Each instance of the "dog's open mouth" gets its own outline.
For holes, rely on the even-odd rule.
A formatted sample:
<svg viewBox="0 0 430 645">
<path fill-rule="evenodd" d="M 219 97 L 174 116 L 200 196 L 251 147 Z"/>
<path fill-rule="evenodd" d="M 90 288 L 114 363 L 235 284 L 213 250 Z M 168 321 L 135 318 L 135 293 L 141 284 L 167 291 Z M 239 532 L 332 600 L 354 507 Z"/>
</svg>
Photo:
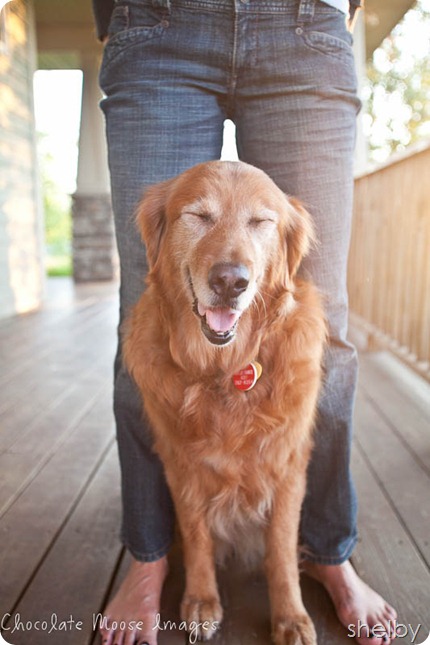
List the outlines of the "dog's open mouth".
<svg viewBox="0 0 430 645">
<path fill-rule="evenodd" d="M 212 344 L 220 346 L 228 344 L 234 339 L 237 327 L 238 321 L 242 312 L 230 307 L 204 307 L 198 300 L 193 287 L 191 276 L 189 276 L 190 287 L 193 295 L 193 311 L 200 320 L 202 332 Z"/>
<path fill-rule="evenodd" d="M 206 309 L 195 299 L 193 309 L 194 313 L 200 318 L 202 331 L 206 337 L 212 344 L 219 345 L 224 345 L 232 341 L 235 335 L 239 318 L 241 312 L 230 308 L 211 308 Z"/>
</svg>

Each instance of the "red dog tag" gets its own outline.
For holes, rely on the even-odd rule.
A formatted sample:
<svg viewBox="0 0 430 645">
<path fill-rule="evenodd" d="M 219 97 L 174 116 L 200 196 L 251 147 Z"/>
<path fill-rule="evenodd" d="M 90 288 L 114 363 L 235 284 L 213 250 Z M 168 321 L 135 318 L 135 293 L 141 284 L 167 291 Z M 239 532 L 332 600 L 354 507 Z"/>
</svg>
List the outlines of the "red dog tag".
<svg viewBox="0 0 430 645">
<path fill-rule="evenodd" d="M 257 381 L 261 375 L 262 371 L 262 367 L 257 361 L 253 361 L 244 368 L 237 373 L 233 375 L 233 380 L 234 386 L 238 389 L 242 391 L 248 391 L 252 389 Z"/>
</svg>

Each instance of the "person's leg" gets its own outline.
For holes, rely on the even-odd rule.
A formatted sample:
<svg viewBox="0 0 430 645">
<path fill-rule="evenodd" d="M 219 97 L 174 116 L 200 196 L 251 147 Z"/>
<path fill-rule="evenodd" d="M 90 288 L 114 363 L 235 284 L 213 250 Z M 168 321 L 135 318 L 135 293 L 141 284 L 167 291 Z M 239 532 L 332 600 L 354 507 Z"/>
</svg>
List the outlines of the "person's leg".
<svg viewBox="0 0 430 645">
<path fill-rule="evenodd" d="M 238 23 L 245 37 L 243 43 L 238 38 L 237 77 L 232 113 L 237 126 L 238 150 L 240 158 L 265 170 L 284 191 L 301 199 L 313 215 L 319 244 L 304 261 L 302 271 L 310 275 L 323 294 L 328 325 L 329 343 L 326 353 L 324 385 L 319 404 L 315 448 L 309 470 L 307 493 L 302 512 L 301 534 L 308 571 L 324 582 L 327 573 L 327 584 L 342 622 L 347 625 L 360 619 L 367 623 L 385 622 L 394 616 L 380 597 L 359 585 L 348 562 L 356 542 L 356 498 L 349 470 L 353 408 L 357 371 L 356 349 L 346 340 L 348 307 L 346 276 L 352 207 L 353 163 L 356 115 L 359 107 L 350 37 L 342 14 L 320 2 L 291 3 L 274 0 L 252 16 L 252 3 L 244 9 Z M 344 590 L 350 588 L 348 608 L 340 605 L 340 587 Z"/>
<path fill-rule="evenodd" d="M 135 0 L 116 5 L 110 28 L 110 38 L 105 50 L 100 79 L 106 97 L 101 104 L 105 112 L 115 226 L 121 266 L 120 315 L 121 322 L 142 292 L 147 269 L 145 251 L 135 226 L 133 214 L 145 186 L 165 180 L 202 161 L 220 158 L 224 114 L 217 98 L 226 83 L 222 65 L 210 67 L 208 63 L 219 33 L 224 34 L 216 19 L 212 21 L 212 29 L 203 29 L 205 23 L 195 12 L 179 9 L 167 10 L 159 0 Z M 120 344 L 115 367 L 114 405 L 121 467 L 123 510 L 122 539 L 135 560 L 119 592 L 105 612 L 112 621 L 145 621 L 145 631 L 102 630 L 105 643 L 133 643 L 135 637 L 152 645 L 156 643 L 156 632 L 152 629 L 167 568 L 166 555 L 172 540 L 174 521 L 173 507 L 160 460 L 153 452 L 150 427 L 143 417 L 139 394 L 122 364 Z"/>
</svg>

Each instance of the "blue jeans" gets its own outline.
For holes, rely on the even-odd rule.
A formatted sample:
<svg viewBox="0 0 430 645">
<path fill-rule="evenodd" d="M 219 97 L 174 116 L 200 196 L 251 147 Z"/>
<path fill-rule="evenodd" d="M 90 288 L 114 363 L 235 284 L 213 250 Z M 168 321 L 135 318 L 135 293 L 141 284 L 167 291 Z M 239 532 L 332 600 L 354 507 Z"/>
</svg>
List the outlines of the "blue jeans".
<svg viewBox="0 0 430 645">
<path fill-rule="evenodd" d="M 121 267 L 120 307 L 121 321 L 142 292 L 147 269 L 145 251 L 134 225 L 133 212 L 145 186 L 167 179 L 200 162 L 220 158 L 224 119 L 231 118 L 236 125 L 239 158 L 264 170 L 286 192 L 303 200 L 315 220 L 319 244 L 303 264 L 303 271 L 309 274 L 324 294 L 330 341 L 325 360 L 325 384 L 319 406 L 318 425 L 301 525 L 301 537 L 308 560 L 329 564 L 340 563 L 349 557 L 356 543 L 356 500 L 349 472 L 352 414 L 357 369 L 356 350 L 346 341 L 347 317 L 346 271 L 352 204 L 352 169 L 356 115 L 359 108 L 351 42 L 342 13 L 316 0 L 117 0 L 110 26 L 110 38 L 105 48 L 100 79 L 106 98 L 101 102 L 106 118 L 113 205 Z M 173 538 L 174 512 L 159 460 L 152 450 L 151 430 L 142 413 L 139 395 L 121 363 L 120 346 L 115 367 L 114 405 L 122 476 L 123 510 L 122 540 L 137 560 L 155 561 L 167 552 Z"/>
</svg>

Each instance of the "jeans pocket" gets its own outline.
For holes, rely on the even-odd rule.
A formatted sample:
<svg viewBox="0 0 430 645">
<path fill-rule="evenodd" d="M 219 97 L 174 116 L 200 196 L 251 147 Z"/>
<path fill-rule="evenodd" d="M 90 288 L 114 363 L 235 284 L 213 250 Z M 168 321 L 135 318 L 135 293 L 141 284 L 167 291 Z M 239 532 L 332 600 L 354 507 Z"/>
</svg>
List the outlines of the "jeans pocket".
<svg viewBox="0 0 430 645">
<path fill-rule="evenodd" d="M 352 54 L 352 38 L 349 42 L 331 34 L 318 31 L 305 31 L 303 34 L 304 41 L 307 46 L 317 50 L 324 54 L 339 56 L 343 56 L 345 54 Z M 350 36 L 348 32 L 345 35 Z"/>
<path fill-rule="evenodd" d="M 313 22 L 305 26 L 300 30 L 304 43 L 307 47 L 317 51 L 322 54 L 332 57 L 351 60 L 353 58 L 352 51 L 352 47 L 353 41 L 351 33 L 348 31 L 346 23 L 346 16 L 337 10 L 327 6 L 321 7 L 322 3 L 318 3 L 319 11 L 316 12 Z"/>
<path fill-rule="evenodd" d="M 144 42 L 158 36 L 162 35 L 169 25 L 168 15 L 163 11 L 152 7 L 152 3 L 131 0 L 128 2 L 123 2 L 114 8 L 110 22 L 108 32 L 108 40 L 104 48 L 102 67 L 102 71 L 106 71 L 107 66 L 130 46 Z"/>
<path fill-rule="evenodd" d="M 109 41 L 113 39 L 122 32 L 127 30 L 129 25 L 129 10 L 128 6 L 118 6 L 114 8 L 112 13 L 108 29 L 108 37 Z"/>
</svg>

